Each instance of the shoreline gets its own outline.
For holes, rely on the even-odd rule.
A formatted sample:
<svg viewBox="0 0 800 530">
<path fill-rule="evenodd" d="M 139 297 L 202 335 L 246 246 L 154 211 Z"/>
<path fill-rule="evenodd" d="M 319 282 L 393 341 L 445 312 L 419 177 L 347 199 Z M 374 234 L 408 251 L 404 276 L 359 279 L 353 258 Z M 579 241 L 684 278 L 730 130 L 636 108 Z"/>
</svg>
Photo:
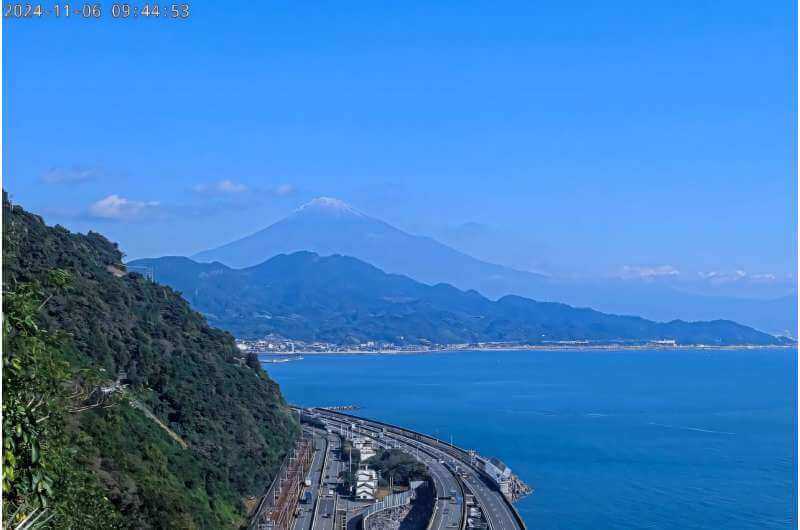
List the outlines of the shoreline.
<svg viewBox="0 0 800 530">
<path fill-rule="evenodd" d="M 722 350 L 757 350 L 780 349 L 797 349 L 797 344 L 791 345 L 722 345 L 718 346 L 706 345 L 681 345 L 673 346 L 639 345 L 635 346 L 613 345 L 569 345 L 486 347 L 474 347 L 435 349 L 390 350 L 349 350 L 327 351 L 314 351 L 296 350 L 292 352 L 255 352 L 258 356 L 273 357 L 283 357 L 297 355 L 320 355 L 343 356 L 366 355 L 410 355 L 444 353 L 475 352 L 484 352 L 488 351 L 501 352 L 532 351 L 664 351 L 699 350 L 715 351 Z"/>
</svg>

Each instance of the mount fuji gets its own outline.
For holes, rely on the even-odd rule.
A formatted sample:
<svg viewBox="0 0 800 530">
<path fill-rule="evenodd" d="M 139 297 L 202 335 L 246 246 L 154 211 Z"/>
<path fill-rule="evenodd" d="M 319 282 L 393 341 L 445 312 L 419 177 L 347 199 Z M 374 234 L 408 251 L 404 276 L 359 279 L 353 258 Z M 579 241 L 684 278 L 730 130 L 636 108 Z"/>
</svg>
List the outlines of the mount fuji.
<svg viewBox="0 0 800 530">
<path fill-rule="evenodd" d="M 308 251 L 324 256 L 339 254 L 354 257 L 373 265 L 386 272 L 405 275 L 427 284 L 447 283 L 463 290 L 473 289 L 493 300 L 511 294 L 543 301 L 560 302 L 617 314 L 636 315 L 659 321 L 678 319 L 696 320 L 731 319 L 768 332 L 793 335 L 792 330 L 796 329 L 797 312 L 793 296 L 769 300 L 700 295 L 681 291 L 668 285 L 611 279 L 581 281 L 555 278 L 482 261 L 428 237 L 410 234 L 379 219 L 369 216 L 336 198 L 320 197 L 305 204 L 283 219 L 251 235 L 219 247 L 196 254 L 191 258 L 200 262 L 219 262 L 233 268 L 243 268 L 258 265 L 277 255 Z"/>
<path fill-rule="evenodd" d="M 489 296 L 497 296 L 513 292 L 521 285 L 547 284 L 545 276 L 484 262 L 427 237 L 410 234 L 361 212 L 339 199 L 320 197 L 305 204 L 285 218 L 254 234 L 214 249 L 198 253 L 192 257 L 195 261 L 206 262 L 218 261 L 230 267 L 239 268 L 257 265 L 278 254 L 289 254 L 299 251 L 310 251 L 323 256 L 337 254 L 351 256 L 371 264 L 389 273 L 403 274 L 423 283 L 448 283 L 463 289 L 475 289 Z"/>
</svg>

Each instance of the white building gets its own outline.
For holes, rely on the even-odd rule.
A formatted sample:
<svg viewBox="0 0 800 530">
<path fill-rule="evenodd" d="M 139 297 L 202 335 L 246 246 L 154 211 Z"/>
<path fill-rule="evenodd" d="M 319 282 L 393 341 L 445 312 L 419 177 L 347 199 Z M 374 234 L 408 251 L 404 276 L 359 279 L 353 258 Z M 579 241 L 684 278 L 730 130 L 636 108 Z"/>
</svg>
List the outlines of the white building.
<svg viewBox="0 0 800 530">
<path fill-rule="evenodd" d="M 484 470 L 496 483 L 503 494 L 510 498 L 511 494 L 511 481 L 512 473 L 510 468 L 497 458 L 490 458 L 484 461 Z"/>
<path fill-rule="evenodd" d="M 676 347 L 677 345 L 677 341 L 673 339 L 665 339 L 661 340 L 654 340 L 650 342 L 655 345 L 662 346 Z"/>
<path fill-rule="evenodd" d="M 356 479 L 356 485 L 355 498 L 362 500 L 374 500 L 377 488 L 377 471 L 362 466 L 357 472 Z"/>
<path fill-rule="evenodd" d="M 363 461 L 376 455 L 376 451 L 370 438 L 362 437 L 355 437 L 353 440 L 353 447 L 359 451 L 361 460 Z"/>
</svg>

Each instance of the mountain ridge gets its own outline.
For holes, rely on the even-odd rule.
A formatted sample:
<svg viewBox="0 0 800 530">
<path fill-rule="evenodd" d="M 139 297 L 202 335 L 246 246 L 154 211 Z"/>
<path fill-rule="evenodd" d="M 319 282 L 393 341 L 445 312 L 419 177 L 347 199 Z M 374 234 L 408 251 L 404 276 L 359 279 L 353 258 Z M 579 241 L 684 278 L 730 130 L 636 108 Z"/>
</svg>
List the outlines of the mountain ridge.
<svg viewBox="0 0 800 530">
<path fill-rule="evenodd" d="M 765 331 L 795 330 L 797 308 L 789 296 L 774 300 L 765 300 L 691 294 L 671 287 L 626 280 L 573 280 L 550 277 L 537 273 L 519 270 L 479 259 L 427 236 L 408 233 L 382 220 L 368 215 L 337 199 L 322 197 L 306 203 L 287 216 L 254 233 L 221 246 L 194 254 L 191 259 L 204 262 L 220 262 L 236 269 L 256 265 L 276 255 L 308 250 L 323 255 L 348 255 L 375 265 L 386 272 L 403 274 L 423 283 L 447 283 L 462 289 L 474 289 L 491 299 L 513 294 L 545 301 L 562 302 L 577 306 L 588 306 L 605 312 L 635 314 L 654 320 L 690 319 L 694 320 L 729 319 L 738 321 Z"/>
<path fill-rule="evenodd" d="M 493 302 L 474 290 L 465 291 L 444 283 L 427 285 L 403 275 L 388 273 L 373 265 L 353 257 L 340 255 L 322 256 L 305 250 L 290 254 L 280 254 L 258 265 L 235 270 L 222 263 L 201 263 L 182 256 L 136 260 L 129 265 L 153 269 L 157 279 L 181 291 L 194 307 L 205 314 L 210 321 L 242 338 L 257 338 L 273 332 L 294 339 L 345 343 L 368 340 L 384 340 L 403 343 L 452 343 L 486 341 L 514 341 L 534 344 L 559 340 L 639 340 L 676 339 L 679 343 L 736 344 L 780 344 L 782 340 L 730 321 L 688 322 L 679 320 L 655 322 L 635 316 L 605 314 L 590 308 L 578 308 L 555 302 L 540 302 L 517 295 L 507 295 Z"/>
</svg>

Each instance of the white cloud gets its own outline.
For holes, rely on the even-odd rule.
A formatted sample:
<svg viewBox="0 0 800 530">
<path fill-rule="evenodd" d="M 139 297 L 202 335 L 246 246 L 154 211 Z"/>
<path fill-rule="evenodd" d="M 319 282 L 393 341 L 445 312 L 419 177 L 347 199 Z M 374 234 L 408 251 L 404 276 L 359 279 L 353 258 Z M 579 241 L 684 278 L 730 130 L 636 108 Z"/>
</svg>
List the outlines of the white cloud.
<svg viewBox="0 0 800 530">
<path fill-rule="evenodd" d="M 219 194 L 236 194 L 248 191 L 248 187 L 243 184 L 234 182 L 228 179 L 221 180 L 211 183 L 204 183 L 196 185 L 192 188 L 196 193 Z"/>
<path fill-rule="evenodd" d="M 751 274 L 742 269 L 738 269 L 733 271 L 714 271 L 698 272 L 698 276 L 712 284 L 716 285 L 743 281 L 747 281 L 765 283 L 777 281 L 778 279 L 775 274 L 767 273 L 761 273 Z"/>
<path fill-rule="evenodd" d="M 627 265 L 622 268 L 620 276 L 625 279 L 643 279 L 647 280 L 664 277 L 672 277 L 680 275 L 680 271 L 671 265 L 648 266 L 631 266 Z"/>
<path fill-rule="evenodd" d="M 84 182 L 93 180 L 102 174 L 102 171 L 96 168 L 76 166 L 70 167 L 52 167 L 43 173 L 40 177 L 41 181 L 48 184 L 75 183 Z"/>
<path fill-rule="evenodd" d="M 91 217 L 113 220 L 132 220 L 139 219 L 159 206 L 159 202 L 153 201 L 144 202 L 142 201 L 133 201 L 115 194 L 113 194 L 95 202 L 89 206 L 88 213 Z"/>
<path fill-rule="evenodd" d="M 273 193 L 277 196 L 286 196 L 290 195 L 295 192 L 295 187 L 290 184 L 285 183 L 278 186 L 273 189 Z"/>
<path fill-rule="evenodd" d="M 224 179 L 214 182 L 197 184 L 191 188 L 195 193 L 207 196 L 227 197 L 242 196 L 247 192 L 254 199 L 263 198 L 264 196 L 285 197 L 293 194 L 297 191 L 295 186 L 288 183 L 284 183 L 271 187 L 258 187 L 252 188 L 244 184 L 233 181 L 229 179 Z"/>
<path fill-rule="evenodd" d="M 226 193 L 240 193 L 248 190 L 246 185 L 240 183 L 236 183 L 230 180 L 221 180 L 216 185 L 217 190 Z"/>
</svg>

